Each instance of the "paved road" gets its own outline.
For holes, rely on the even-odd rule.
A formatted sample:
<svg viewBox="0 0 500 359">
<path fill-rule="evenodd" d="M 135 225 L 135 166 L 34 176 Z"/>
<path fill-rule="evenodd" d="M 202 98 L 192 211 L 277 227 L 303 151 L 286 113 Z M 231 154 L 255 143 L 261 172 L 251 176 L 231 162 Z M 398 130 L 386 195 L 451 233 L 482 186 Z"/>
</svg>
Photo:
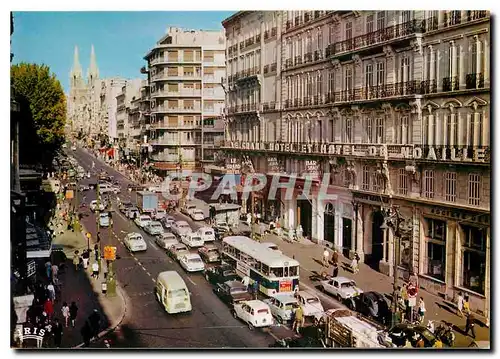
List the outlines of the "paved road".
<svg viewBox="0 0 500 359">
<path fill-rule="evenodd" d="M 245 324 L 233 318 L 228 307 L 213 294 L 211 285 L 199 274 L 188 274 L 161 249 L 155 244 L 153 238 L 140 230 L 133 222 L 127 219 L 117 210 L 115 201 L 114 206 L 116 210 L 113 219 L 113 230 L 101 229 L 102 243 L 116 245 L 119 258 L 114 266 L 118 281 L 129 297 L 132 308 L 128 308 L 130 315 L 121 328 L 121 335 L 125 340 L 120 341 L 120 346 L 137 347 L 204 347 L 208 348 L 235 347 L 267 347 L 286 329 L 282 328 L 272 328 L 273 335 L 259 330 L 250 331 Z M 169 315 L 158 304 L 153 293 L 155 279 L 159 273 L 166 270 L 177 270 L 184 279 L 192 295 L 193 310 L 190 314 Z M 89 169 L 94 159 L 95 171 L 104 169 L 122 184 L 122 194 L 118 195 L 120 199 L 128 197 L 135 203 L 135 193 L 126 191 L 126 187 L 130 182 L 127 178 L 103 163 L 92 158 L 86 151 L 79 149 L 71 153 L 85 169 Z M 148 243 L 147 252 L 130 254 L 120 242 L 127 232 L 140 231 Z M 85 228 L 95 235 L 96 231 L 95 215 L 91 214 L 82 220 Z M 188 221 L 193 228 L 199 227 L 203 223 L 195 223 L 182 214 L 176 213 L 174 217 Z M 88 191 L 84 193 L 87 204 L 96 197 L 95 192 Z M 81 183 L 95 181 L 95 178 L 82 180 Z"/>
</svg>

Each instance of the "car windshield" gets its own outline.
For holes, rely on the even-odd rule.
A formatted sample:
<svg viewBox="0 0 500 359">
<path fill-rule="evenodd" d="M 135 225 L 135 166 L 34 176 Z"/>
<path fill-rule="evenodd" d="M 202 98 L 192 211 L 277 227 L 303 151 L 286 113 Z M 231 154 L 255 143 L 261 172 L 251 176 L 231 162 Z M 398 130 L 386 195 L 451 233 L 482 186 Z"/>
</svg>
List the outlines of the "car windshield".
<svg viewBox="0 0 500 359">
<path fill-rule="evenodd" d="M 150 221 L 150 218 L 146 216 L 141 216 L 140 219 L 142 221 Z"/>
<path fill-rule="evenodd" d="M 191 240 L 194 241 L 201 241 L 202 240 L 201 237 L 195 236 L 191 237 Z"/>
<path fill-rule="evenodd" d="M 298 303 L 286 303 L 285 305 L 285 309 L 288 310 L 292 310 L 298 308 Z"/>
<path fill-rule="evenodd" d="M 231 276 L 236 275 L 236 272 L 232 270 L 228 270 L 223 272 L 223 276 L 228 277 L 226 276 Z"/>
<path fill-rule="evenodd" d="M 213 235 L 213 232 L 211 231 L 207 231 L 206 230 L 205 235 Z"/>
<path fill-rule="evenodd" d="M 131 241 L 138 241 L 142 240 L 142 237 L 138 236 L 133 236 L 129 238 Z"/>
<path fill-rule="evenodd" d="M 187 294 L 186 289 L 182 288 L 179 289 L 171 290 L 168 292 L 168 297 L 171 298 L 181 298 L 187 296 Z"/>
<path fill-rule="evenodd" d="M 355 287 L 355 282 L 352 281 L 350 282 L 341 283 L 341 288 L 350 288 Z"/>
<path fill-rule="evenodd" d="M 307 297 L 306 302 L 310 304 L 318 303 L 320 301 L 316 298 L 308 298 Z"/>
<path fill-rule="evenodd" d="M 247 290 L 243 287 L 237 287 L 235 288 L 231 288 L 230 290 L 231 294 L 236 294 L 245 293 L 246 291 Z"/>
<path fill-rule="evenodd" d="M 212 249 L 208 249 L 207 252 L 209 254 L 217 254 L 218 252 L 216 248 L 210 248 Z"/>
<path fill-rule="evenodd" d="M 194 263 L 199 263 L 203 261 L 199 258 L 189 258 L 189 262 Z"/>
<path fill-rule="evenodd" d="M 152 224 L 152 226 L 151 224 L 152 228 L 158 228 L 156 229 L 161 228 L 162 228 L 161 224 Z"/>
<path fill-rule="evenodd" d="M 203 211 L 199 210 L 194 210 L 194 213 L 197 214 L 203 214 Z"/>
<path fill-rule="evenodd" d="M 266 308 L 257 310 L 257 313 L 262 314 L 266 314 L 270 313 L 268 311 L 268 309 L 264 309 Z"/>
<path fill-rule="evenodd" d="M 183 250 L 187 251 L 187 247 L 183 245 L 181 246 L 177 246 L 176 245 L 175 250 L 179 251 Z"/>
<path fill-rule="evenodd" d="M 106 213 L 102 213 L 100 216 L 100 218 L 105 218 L 103 219 L 108 218 L 108 214 Z"/>
</svg>

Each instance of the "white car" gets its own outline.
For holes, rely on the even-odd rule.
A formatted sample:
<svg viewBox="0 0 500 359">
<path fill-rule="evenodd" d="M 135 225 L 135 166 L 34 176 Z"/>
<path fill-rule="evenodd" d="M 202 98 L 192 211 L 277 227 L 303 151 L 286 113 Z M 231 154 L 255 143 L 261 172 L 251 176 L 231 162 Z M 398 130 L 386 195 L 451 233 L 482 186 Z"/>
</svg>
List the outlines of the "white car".
<svg viewBox="0 0 500 359">
<path fill-rule="evenodd" d="M 153 217 L 156 220 L 160 220 L 165 217 L 166 217 L 166 210 L 164 209 L 158 209 L 154 212 Z"/>
<path fill-rule="evenodd" d="M 210 242 L 215 241 L 215 233 L 212 227 L 202 227 L 197 230 L 198 235 L 200 235 L 204 241 L 205 242 Z"/>
<path fill-rule="evenodd" d="M 178 260 L 184 255 L 189 253 L 189 249 L 185 245 L 181 243 L 177 243 L 167 248 L 167 251 L 168 255 L 172 257 L 173 259 Z"/>
<path fill-rule="evenodd" d="M 134 219 L 134 217 L 138 217 L 137 218 L 140 216 L 140 212 L 137 207 L 129 207 L 126 212 L 126 216 L 130 219 Z"/>
<path fill-rule="evenodd" d="M 302 308 L 305 317 L 310 317 L 322 316 L 324 309 L 318 297 L 310 292 L 304 291 L 298 291 L 297 294 L 298 303 Z"/>
<path fill-rule="evenodd" d="M 199 255 L 195 253 L 187 253 L 182 255 L 181 254 L 179 261 L 180 264 L 186 271 L 191 272 L 204 271 L 205 267 L 204 263 Z"/>
<path fill-rule="evenodd" d="M 192 232 L 192 230 L 188 223 L 185 221 L 174 221 L 176 222 L 172 223 L 171 228 L 172 233 L 173 233 L 178 236 L 181 237 L 184 235 Z"/>
<path fill-rule="evenodd" d="M 265 246 L 270 249 L 271 249 L 276 252 L 278 253 L 282 253 L 279 249 L 279 247 L 275 244 L 271 242 L 265 242 L 261 244 Z"/>
<path fill-rule="evenodd" d="M 190 216 L 191 211 L 192 211 L 197 208 L 195 207 L 197 206 L 190 204 L 187 205 L 181 208 L 181 213 L 185 214 L 186 215 Z"/>
<path fill-rule="evenodd" d="M 110 220 L 109 213 L 105 212 L 99 214 L 99 226 L 102 227 L 109 227 L 110 225 Z"/>
<path fill-rule="evenodd" d="M 139 215 L 134 221 L 137 226 L 141 228 L 143 228 L 148 224 L 151 222 L 151 217 L 148 215 Z"/>
<path fill-rule="evenodd" d="M 202 210 L 198 209 L 195 209 L 190 212 L 190 217 L 195 221 L 203 221 L 205 218 L 204 212 Z"/>
<path fill-rule="evenodd" d="M 161 248 L 166 249 L 174 245 L 179 243 L 176 236 L 173 233 L 169 232 L 163 232 L 163 233 L 155 237 L 155 241 Z"/>
<path fill-rule="evenodd" d="M 181 242 L 187 245 L 188 247 L 193 248 L 202 247 L 204 244 L 202 237 L 195 233 L 191 232 L 181 236 Z"/>
<path fill-rule="evenodd" d="M 204 261 L 207 263 L 219 262 L 221 260 L 219 251 L 218 250 L 214 245 L 205 245 L 198 250 L 198 252 Z"/>
<path fill-rule="evenodd" d="M 240 319 L 248 324 L 249 329 L 252 330 L 256 327 L 267 327 L 273 325 L 273 319 L 270 308 L 267 304 L 262 301 L 258 300 L 252 300 L 248 301 L 244 301 L 240 302 L 234 304 L 233 311 L 233 316 Z"/>
<path fill-rule="evenodd" d="M 292 320 L 293 313 L 299 306 L 298 301 L 292 294 L 284 293 L 282 294 L 278 294 L 263 301 L 270 306 L 272 315 L 276 318 L 279 323 L 285 323 Z"/>
<path fill-rule="evenodd" d="M 91 211 L 95 212 L 97 209 L 97 200 L 92 200 L 89 206 Z M 99 205 L 99 211 L 104 211 L 105 207 L 101 200 L 101 203 Z"/>
<path fill-rule="evenodd" d="M 130 252 L 143 251 L 147 250 L 147 245 L 141 234 L 137 233 L 128 233 L 124 240 L 124 243 L 126 247 Z"/>
<path fill-rule="evenodd" d="M 320 283 L 323 291 L 328 293 L 340 299 L 346 299 L 351 298 L 357 296 L 364 291 L 357 287 L 355 282 L 349 278 L 343 277 L 334 277 L 330 279 L 322 281 Z"/>
<path fill-rule="evenodd" d="M 159 235 L 163 233 L 164 232 L 164 228 L 163 227 L 159 221 L 150 221 L 149 223 L 144 226 L 144 228 L 145 232 L 151 235 Z"/>
<path fill-rule="evenodd" d="M 170 229 L 173 223 L 176 221 L 174 217 L 170 216 L 166 216 L 166 217 L 160 219 L 160 221 L 166 229 Z"/>
</svg>

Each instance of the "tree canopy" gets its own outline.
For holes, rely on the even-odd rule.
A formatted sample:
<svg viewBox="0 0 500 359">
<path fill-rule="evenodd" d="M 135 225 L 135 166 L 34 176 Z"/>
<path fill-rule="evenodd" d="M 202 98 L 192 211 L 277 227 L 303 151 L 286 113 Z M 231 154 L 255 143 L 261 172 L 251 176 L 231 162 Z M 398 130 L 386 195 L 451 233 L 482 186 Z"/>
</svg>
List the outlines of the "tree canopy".
<svg viewBox="0 0 500 359">
<path fill-rule="evenodd" d="M 20 106 L 20 111 L 17 115 L 20 123 L 19 145 L 20 149 L 20 162 L 29 164 L 42 163 L 46 164 L 50 163 L 55 153 L 65 141 L 66 105 L 66 98 L 60 82 L 46 65 L 22 63 L 11 66 L 11 85 L 13 89 L 15 98 Z"/>
</svg>

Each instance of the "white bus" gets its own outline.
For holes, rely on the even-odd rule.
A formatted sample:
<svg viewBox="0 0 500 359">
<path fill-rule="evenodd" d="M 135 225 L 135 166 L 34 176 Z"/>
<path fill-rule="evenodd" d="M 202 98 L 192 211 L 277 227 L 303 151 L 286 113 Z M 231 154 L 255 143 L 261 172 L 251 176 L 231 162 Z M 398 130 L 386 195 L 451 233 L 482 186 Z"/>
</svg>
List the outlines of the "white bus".
<svg viewBox="0 0 500 359">
<path fill-rule="evenodd" d="M 259 291 L 269 296 L 272 296 L 278 293 L 292 292 L 298 290 L 299 282 L 299 262 L 269 248 L 265 245 L 244 236 L 230 236 L 223 239 L 222 244 L 222 260 L 235 268 L 238 275 L 242 277 L 248 276 L 251 283 L 257 282 L 259 286 Z"/>
</svg>

